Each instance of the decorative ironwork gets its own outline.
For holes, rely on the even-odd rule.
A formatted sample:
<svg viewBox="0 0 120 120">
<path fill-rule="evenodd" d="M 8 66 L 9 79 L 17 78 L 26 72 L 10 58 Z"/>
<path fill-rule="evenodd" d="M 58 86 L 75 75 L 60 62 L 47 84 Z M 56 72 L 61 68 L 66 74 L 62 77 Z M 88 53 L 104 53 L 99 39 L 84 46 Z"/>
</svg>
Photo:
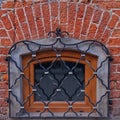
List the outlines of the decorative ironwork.
<svg viewBox="0 0 120 120">
<path fill-rule="evenodd" d="M 12 104 L 15 104 L 11 101 L 13 100 L 17 102 L 15 103 L 20 107 L 17 107 L 17 112 L 13 115 L 11 115 L 11 110 L 10 112 L 10 116 L 13 117 L 41 117 L 96 117 L 107 117 L 99 110 L 101 109 L 97 106 L 103 102 L 104 97 L 108 97 L 109 95 L 110 90 L 109 85 L 109 67 L 110 63 L 108 62 L 112 60 L 112 58 L 108 50 L 105 46 L 105 45 L 97 41 L 93 40 L 82 41 L 73 43 L 70 43 L 64 42 L 65 39 L 68 40 L 69 33 L 65 31 L 62 32 L 58 27 L 55 32 L 53 31 L 49 32 L 47 36 L 51 36 L 51 40 L 53 39 L 54 42 L 49 44 L 44 44 L 26 40 L 15 43 L 11 48 L 8 55 L 7 60 L 9 64 L 9 97 L 8 101 L 10 105 L 10 110 L 15 108 L 11 108 Z M 95 76 L 101 87 L 104 88 L 104 92 L 97 98 L 96 103 L 92 102 L 91 98 L 85 93 L 86 89 L 89 85 L 93 79 Z M 90 62 L 85 58 L 85 56 L 93 51 L 95 46 L 97 46 L 103 51 L 105 56 L 101 58 L 100 59 L 99 64 L 95 70 L 93 66 L 92 66 Z M 24 107 L 30 99 L 33 94 L 34 94 L 36 98 L 34 99 L 37 101 L 41 101 L 44 105 L 44 107 L 42 111 L 36 111 L 38 112 L 34 115 L 27 111 L 25 107 Z M 55 101 L 59 101 L 59 99 L 59 96 L 54 99 L 54 98 L 57 93 L 61 93 L 61 97 L 63 96 L 62 100 L 60 100 L 61 101 L 65 101 L 67 103 L 68 107 L 62 114 L 58 112 L 54 112 L 49 108 L 49 104 Z M 41 63 L 36 57 L 38 52 L 40 52 L 47 49 L 49 49 L 55 52 L 56 56 L 56 58 L 50 62 L 46 64 Z M 39 78 L 40 79 L 36 78 L 34 86 L 29 79 L 28 76 L 25 75 L 24 71 L 30 64 L 33 60 L 39 61 L 36 67 L 36 71 L 35 76 L 38 72 L 39 76 Z M 61 54 L 66 50 L 71 50 L 69 49 L 75 50 L 81 54 L 81 55 L 73 65 L 69 62 L 67 62 L 61 58 Z M 86 84 L 84 80 L 85 79 L 80 80 L 79 75 L 75 70 L 77 69 L 83 71 L 84 71 L 85 67 L 78 63 L 82 60 L 86 61 L 85 62 L 90 68 L 93 73 L 93 75 L 89 78 L 87 83 Z M 76 111 L 73 106 L 76 102 L 80 101 L 84 101 L 84 99 L 87 99 L 92 107 L 92 110 L 87 112 L 81 111 Z M 20 46 L 24 45 L 26 49 L 22 49 L 28 52 L 25 53 L 30 53 L 33 57 L 27 62 L 26 66 L 22 66 L 22 64 L 20 60 L 21 55 L 24 54 L 21 50 L 19 54 L 20 55 L 15 58 L 14 53 L 19 52 Z M 32 92 L 26 97 L 28 98 L 24 100 L 21 92 L 22 86 L 22 80 L 25 79 L 28 81 L 28 85 L 32 90 Z M 70 96 L 71 90 L 69 91 L 69 87 L 68 86 L 67 90 L 64 81 L 67 79 L 72 79 L 72 77 L 74 77 L 76 82 L 75 83 L 76 88 L 72 88 L 74 89 L 72 94 Z M 107 82 L 105 82 L 104 78 L 99 75 L 100 71 L 105 68 L 105 64 L 107 64 L 108 72 L 106 76 L 107 76 Z M 53 86 L 55 87 L 48 89 L 51 91 L 45 90 L 45 85 L 41 85 L 45 78 L 47 76 L 49 81 L 50 79 L 50 83 L 49 87 Z M 59 78 L 59 74 L 57 77 L 57 68 L 59 72 L 61 72 L 62 76 L 63 77 Z M 15 72 L 16 74 L 13 73 L 14 69 L 15 67 Z M 74 84 L 73 80 L 70 84 Z M 83 47 L 85 44 L 87 47 Z M 57 66 L 54 66 L 56 62 Z M 83 73 L 83 77 L 84 79 L 84 74 Z M 20 92 L 20 95 L 17 94 Z M 18 92 L 15 91 L 18 90 Z M 95 53 L 94 51 L 93 54 Z M 58 61 L 59 58 L 59 63 Z M 63 68 L 58 68 L 61 67 Z M 48 115 L 43 115 L 46 114 Z M 95 116 L 94 115 L 95 112 Z"/>
</svg>

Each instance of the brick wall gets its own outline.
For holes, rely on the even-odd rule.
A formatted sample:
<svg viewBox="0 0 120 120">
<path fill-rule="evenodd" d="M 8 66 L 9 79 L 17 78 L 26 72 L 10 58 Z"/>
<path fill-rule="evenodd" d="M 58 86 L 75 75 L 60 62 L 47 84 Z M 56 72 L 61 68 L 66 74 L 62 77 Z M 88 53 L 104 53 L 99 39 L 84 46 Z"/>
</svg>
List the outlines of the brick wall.
<svg viewBox="0 0 120 120">
<path fill-rule="evenodd" d="M 9 109 L 6 100 L 8 96 L 8 80 L 7 63 L 5 60 L 6 56 L 11 45 L 18 41 L 27 39 L 30 40 L 35 40 L 47 37 L 47 33 L 52 30 L 56 30 L 56 27 L 60 27 L 64 31 L 68 31 L 71 37 L 84 40 L 94 39 L 99 41 L 103 43 L 107 46 L 111 53 L 114 59 L 111 65 L 110 72 L 111 70 L 111 75 L 110 79 L 111 83 L 110 85 L 111 89 L 110 96 L 110 114 L 113 119 L 118 118 L 119 120 L 120 114 L 120 0 L 3 0 L 0 11 L 0 119 L 4 119 L 7 118 Z"/>
</svg>

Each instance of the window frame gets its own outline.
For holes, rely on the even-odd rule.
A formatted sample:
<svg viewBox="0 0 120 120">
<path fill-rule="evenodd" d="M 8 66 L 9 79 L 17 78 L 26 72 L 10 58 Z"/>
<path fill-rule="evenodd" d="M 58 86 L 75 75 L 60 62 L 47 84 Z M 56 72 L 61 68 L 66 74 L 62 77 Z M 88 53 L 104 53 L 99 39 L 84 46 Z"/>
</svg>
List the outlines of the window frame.
<svg viewBox="0 0 120 120">
<path fill-rule="evenodd" d="M 86 54 L 83 58 L 82 55 L 80 52 L 72 50 L 65 50 L 61 52 L 61 57 L 56 58 L 56 52 L 51 50 L 44 50 L 37 53 L 35 58 L 33 59 L 31 54 L 22 56 L 22 65 L 25 67 L 28 61 L 33 60 L 29 65 L 24 71 L 24 75 L 28 77 L 30 80 L 30 85 L 31 83 L 34 87 L 34 65 L 40 62 L 47 62 L 52 61 L 56 59 L 61 59 L 64 61 L 76 62 L 76 60 L 82 59 L 78 62 L 85 65 L 85 84 L 89 82 L 88 81 L 93 74 L 94 71 L 90 68 L 89 64 L 87 64 L 87 62 L 91 62 L 90 63 L 94 68 L 96 71 L 97 65 L 98 57 L 94 55 L 88 54 Z M 41 102 L 34 102 L 34 96 L 33 94 L 25 105 L 25 108 L 27 112 L 44 111 L 45 105 Z M 90 104 L 89 100 L 85 95 L 85 101 L 79 102 L 74 103 L 72 107 L 75 112 L 80 112 L 78 111 L 87 112 L 92 111 L 93 106 Z M 85 90 L 85 94 L 90 97 L 90 98 L 95 105 L 96 99 L 96 77 L 94 77 Z M 47 109 L 48 109 L 53 112 L 63 112 L 67 111 L 69 107 L 67 102 L 57 102 L 59 101 L 55 102 L 50 103 L 50 104 Z M 31 87 L 28 84 L 27 80 L 23 79 L 23 98 L 24 100 L 28 98 L 26 97 L 29 96 L 33 91 Z M 73 55 L 75 56 L 70 56 Z M 87 73 L 86 71 L 87 69 Z M 56 107 L 57 105 L 57 109 Z"/>
</svg>

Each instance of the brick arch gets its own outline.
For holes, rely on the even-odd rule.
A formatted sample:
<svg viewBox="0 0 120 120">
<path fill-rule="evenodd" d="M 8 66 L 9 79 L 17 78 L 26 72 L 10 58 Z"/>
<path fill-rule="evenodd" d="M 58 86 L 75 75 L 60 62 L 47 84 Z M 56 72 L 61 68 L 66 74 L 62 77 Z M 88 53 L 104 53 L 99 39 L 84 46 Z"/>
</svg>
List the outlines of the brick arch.
<svg viewBox="0 0 120 120">
<path fill-rule="evenodd" d="M 32 3 L 33 2 L 26 3 L 18 2 L 14 4 L 15 10 L 11 11 L 6 14 L 6 12 L 1 18 L 1 19 L 5 27 L 6 30 L 7 28 L 7 33 L 6 33 L 11 40 L 15 39 L 15 41 L 27 39 L 37 39 L 47 37 L 47 33 L 52 30 L 56 30 L 56 27 L 61 27 L 61 29 L 69 32 L 70 33 L 70 37 L 73 37 L 79 39 L 96 39 L 103 42 L 104 43 L 109 43 L 109 40 L 111 36 L 115 26 L 119 19 L 118 15 L 110 11 L 101 8 L 96 6 L 96 5 L 87 4 L 76 2 L 46 2 L 42 1 L 44 2 L 40 2 Z"/>
</svg>

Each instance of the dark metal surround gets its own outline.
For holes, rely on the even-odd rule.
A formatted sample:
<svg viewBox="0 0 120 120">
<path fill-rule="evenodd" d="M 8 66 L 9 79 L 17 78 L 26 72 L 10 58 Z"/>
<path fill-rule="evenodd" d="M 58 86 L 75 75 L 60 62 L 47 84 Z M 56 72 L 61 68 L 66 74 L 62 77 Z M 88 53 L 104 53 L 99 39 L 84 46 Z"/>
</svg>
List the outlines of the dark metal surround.
<svg viewBox="0 0 120 120">
<path fill-rule="evenodd" d="M 109 82 L 110 70 L 110 62 L 112 59 L 108 49 L 105 46 L 105 45 L 95 40 L 91 40 L 79 41 L 71 42 L 72 40 L 69 41 L 69 33 L 65 32 L 66 31 L 61 32 L 61 31 L 58 27 L 55 32 L 53 31 L 49 32 L 48 35 L 49 37 L 50 35 L 50 39 L 45 39 L 51 42 L 47 43 L 44 44 L 44 39 L 43 42 L 30 41 L 26 40 L 15 43 L 10 49 L 8 55 L 7 59 L 8 63 L 9 83 L 9 100 L 8 100 L 10 108 L 10 117 L 31 118 L 52 118 L 60 117 L 65 118 L 69 118 L 92 117 L 108 117 L 108 99 L 110 90 L 109 86 L 110 80 Z M 30 53 L 32 54 L 32 56 L 33 60 L 36 56 L 36 53 L 42 50 L 47 50 L 45 49 L 50 49 L 56 52 L 56 57 L 60 57 L 60 55 L 64 50 L 68 49 L 77 50 L 81 55 L 82 53 L 82 57 L 89 53 L 95 55 L 97 55 L 99 59 L 98 61 L 98 65 L 97 69 L 93 69 L 89 62 L 90 67 L 94 73 L 92 77 L 87 81 L 91 82 L 93 77 L 96 76 L 97 78 L 97 99 L 96 104 L 92 103 L 92 102 L 87 94 L 84 95 L 88 98 L 90 104 L 93 106 L 93 110 L 88 113 L 75 112 L 73 108 L 71 103 L 67 100 L 68 106 L 68 110 L 61 114 L 62 113 L 57 113 L 57 114 L 51 111 L 50 111 L 48 106 L 49 102 L 46 104 L 46 101 L 41 101 L 47 106 L 45 106 L 44 110 L 37 113 L 30 113 L 25 110 L 24 105 L 26 104 L 27 100 L 23 101 L 21 93 L 22 89 L 21 85 L 22 81 L 22 78 L 26 77 L 23 72 L 23 69 L 21 65 L 21 58 L 20 58 L 22 54 Z M 30 87 L 34 89 L 34 85 L 33 87 L 29 82 Z M 46 109 L 48 114 L 44 115 L 44 113 L 46 114 Z M 24 49 L 22 50 L 22 46 L 24 46 Z M 85 86 L 86 88 L 89 84 L 89 83 Z M 96 113 L 94 116 L 94 111 L 96 111 Z M 18 56 L 16 57 L 17 52 L 18 52 Z M 55 65 L 54 64 L 53 62 L 51 66 Z M 31 94 L 27 97 L 30 98 Z M 59 92 L 59 88 L 55 88 L 58 90 Z M 85 91 L 81 89 L 81 92 Z M 22 51 L 27 51 L 25 53 Z M 65 63 L 63 65 L 67 66 Z M 67 93 L 65 91 L 63 94 Z M 58 52 L 57 48 L 58 49 L 60 50 Z M 19 50 L 21 50 L 20 52 L 19 54 Z M 29 81 L 29 79 L 28 78 L 28 83 Z M 34 90 L 33 93 L 32 94 L 34 94 Z M 81 94 L 80 93 L 76 93 L 79 94 Z M 104 72 L 107 71 L 106 73 Z M 72 101 L 75 102 L 77 101 Z"/>
</svg>

